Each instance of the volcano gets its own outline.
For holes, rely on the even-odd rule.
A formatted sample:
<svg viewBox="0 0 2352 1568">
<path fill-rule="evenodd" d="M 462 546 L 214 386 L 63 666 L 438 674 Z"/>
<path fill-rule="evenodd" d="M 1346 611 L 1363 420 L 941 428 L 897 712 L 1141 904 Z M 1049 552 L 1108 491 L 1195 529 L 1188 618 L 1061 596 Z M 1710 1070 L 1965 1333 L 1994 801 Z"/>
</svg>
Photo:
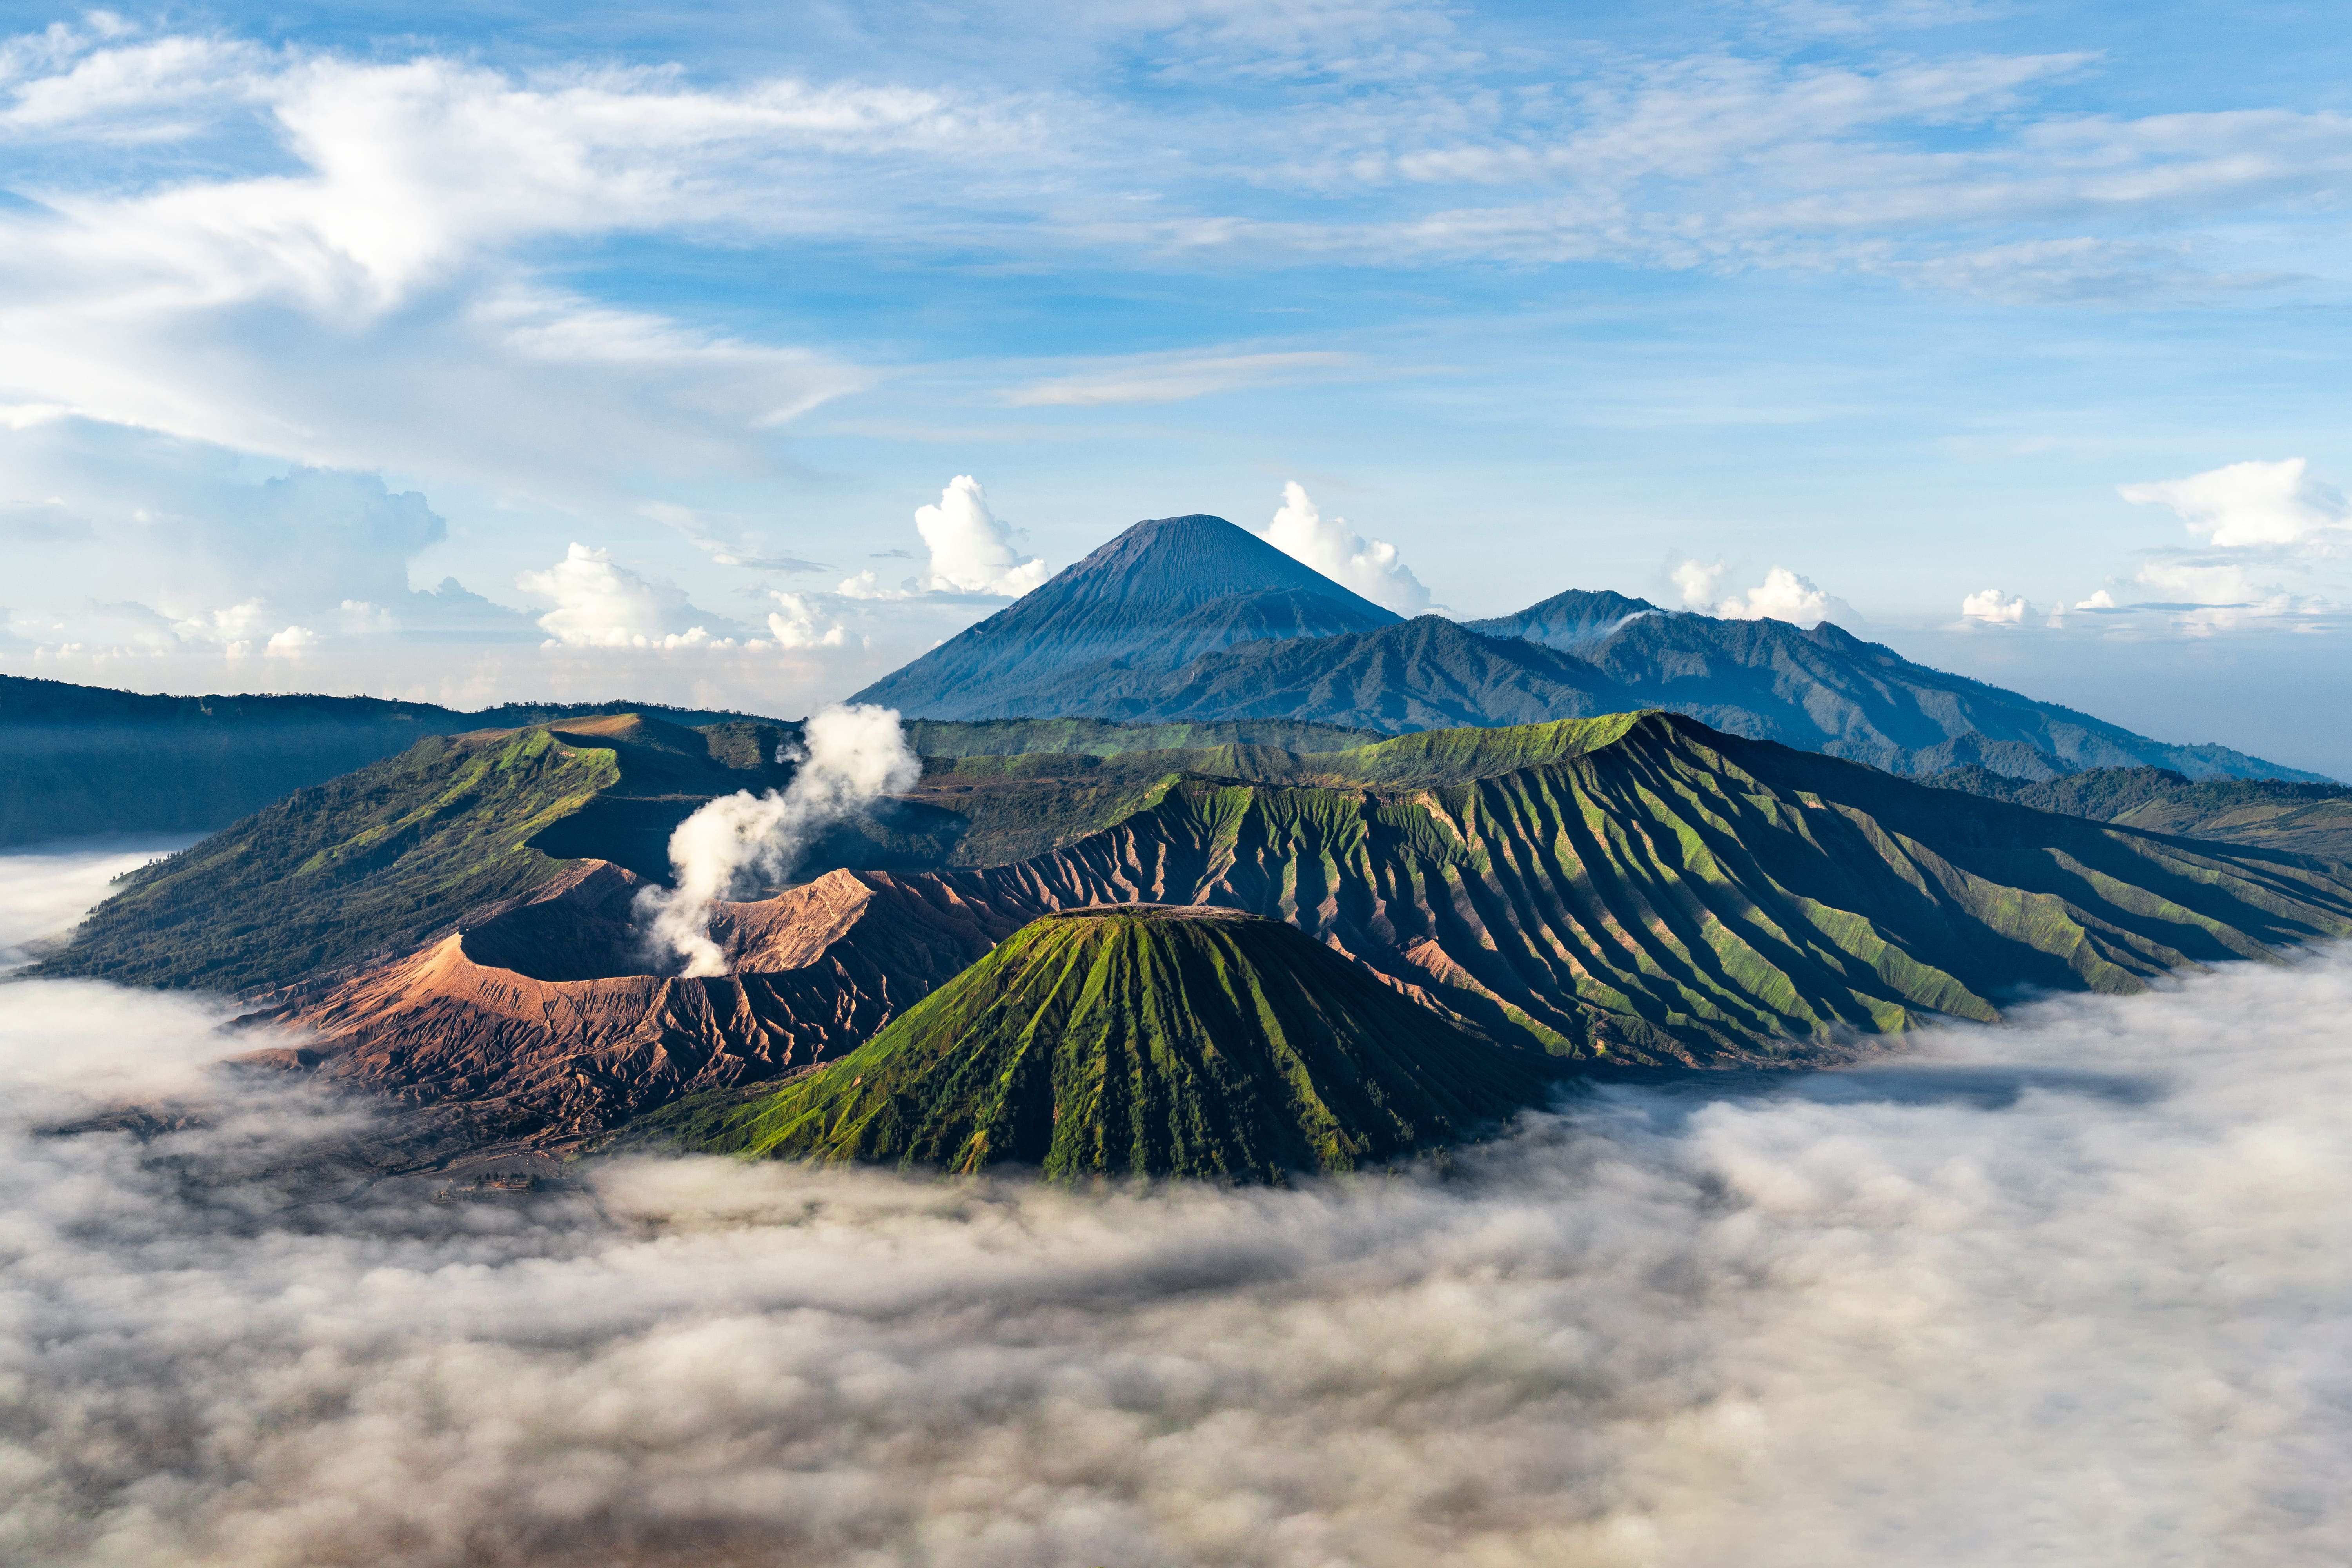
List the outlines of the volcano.
<svg viewBox="0 0 2352 1568">
<path fill-rule="evenodd" d="M 1020 600 L 858 693 L 850 700 L 892 706 L 909 718 L 979 720 L 1084 712 L 1104 682 L 1130 671 L 1169 672 L 1236 643 L 1339 636 L 1396 625 L 1401 619 L 1223 519 L 1197 514 L 1140 521 Z"/>
<path fill-rule="evenodd" d="M 848 1057 L 741 1110 L 720 1144 L 751 1153 L 933 1165 L 967 1173 L 1006 1163 L 1039 1166 L 1047 1176 L 1181 1175 L 1278 1181 L 1289 1171 L 1349 1171 L 1464 1135 L 1541 1097 L 1547 1075 L 1539 1054 L 1508 1050 L 1402 996 L 1365 969 L 1288 925 L 1228 910 L 1147 904 L 1074 910 L 1033 921 Z"/>
</svg>

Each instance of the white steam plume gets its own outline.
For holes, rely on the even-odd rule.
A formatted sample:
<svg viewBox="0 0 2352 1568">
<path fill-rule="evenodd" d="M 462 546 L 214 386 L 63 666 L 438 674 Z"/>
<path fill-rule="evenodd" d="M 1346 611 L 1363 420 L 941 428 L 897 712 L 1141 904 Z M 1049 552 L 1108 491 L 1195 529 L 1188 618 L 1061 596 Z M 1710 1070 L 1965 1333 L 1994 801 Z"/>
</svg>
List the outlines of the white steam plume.
<svg viewBox="0 0 2352 1568">
<path fill-rule="evenodd" d="M 919 777 L 921 763 L 907 744 L 896 710 L 861 705 L 825 709 L 808 720 L 798 752 L 781 753 L 779 759 L 797 761 L 798 769 L 783 791 L 740 792 L 709 802 L 679 825 L 667 846 L 675 874 L 675 888 L 646 888 L 635 900 L 635 911 L 648 943 L 661 958 L 682 960 L 684 977 L 719 976 L 730 973 L 726 956 L 708 934 L 711 908 L 753 878 L 772 882 L 786 877 L 812 840 L 826 828 L 861 815 L 885 795 L 904 792 Z"/>
</svg>

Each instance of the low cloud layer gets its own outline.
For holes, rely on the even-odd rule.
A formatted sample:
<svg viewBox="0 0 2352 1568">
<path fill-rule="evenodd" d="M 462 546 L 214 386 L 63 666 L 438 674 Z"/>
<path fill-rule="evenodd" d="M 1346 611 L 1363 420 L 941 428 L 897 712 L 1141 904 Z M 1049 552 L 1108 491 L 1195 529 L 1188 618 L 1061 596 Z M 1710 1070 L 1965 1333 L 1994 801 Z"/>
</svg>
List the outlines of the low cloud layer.
<svg viewBox="0 0 2352 1568">
<path fill-rule="evenodd" d="M 215 1087 L 215 1126 L 155 1137 L 33 1135 L 77 1098 L 63 1086 L 102 1067 L 98 1100 L 144 1083 L 182 1095 L 225 1042 L 202 1003 L 77 984 L 23 986 L 0 1011 L 0 1548 L 12 1561 L 120 1565 L 816 1564 L 1027 1565 L 1835 1565 L 2340 1562 L 2352 1547 L 2338 1458 L 2351 1436 L 2352 1157 L 2340 1131 L 2352 1110 L 2352 955 L 2334 951 L 2279 969 L 2243 965 L 2152 997 L 2067 1000 L 2024 1009 L 2014 1030 L 1931 1032 L 1910 1055 L 1859 1071 L 1584 1094 L 1434 1174 L 1255 1190 L 1066 1191 L 688 1159 L 604 1166 L 579 1194 L 437 1207 L 412 1188 L 303 1177 L 286 1153 L 353 1127 L 349 1112 L 268 1085 Z"/>
<path fill-rule="evenodd" d="M 60 938 L 79 923 L 88 910 L 109 895 L 110 879 L 186 846 L 192 838 L 181 836 L 76 840 L 0 855 L 0 973 L 35 959 L 37 944 Z"/>
</svg>

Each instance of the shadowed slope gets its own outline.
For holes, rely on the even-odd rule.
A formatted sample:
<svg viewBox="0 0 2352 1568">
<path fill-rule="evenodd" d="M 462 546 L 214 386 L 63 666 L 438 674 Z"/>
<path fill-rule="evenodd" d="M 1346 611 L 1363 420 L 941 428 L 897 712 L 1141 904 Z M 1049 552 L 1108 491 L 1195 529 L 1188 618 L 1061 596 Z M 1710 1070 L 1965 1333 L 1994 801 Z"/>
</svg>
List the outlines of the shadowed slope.
<svg viewBox="0 0 2352 1568">
<path fill-rule="evenodd" d="M 2153 768 L 2098 769 L 2038 781 L 1998 773 L 1983 765 L 1969 765 L 1931 776 L 1929 784 L 2049 811 L 2181 837 L 2215 839 L 2352 861 L 2352 785 L 2219 779 L 2192 782 L 2175 772 Z"/>
<path fill-rule="evenodd" d="M 1040 1165 L 1047 1175 L 1166 1174 L 1276 1179 L 1292 1170 L 1346 1171 L 1449 1140 L 1535 1100 L 1543 1087 L 1537 1066 L 1409 1002 L 1364 971 L 1285 925 L 1217 910 L 1135 906 L 1044 917 L 1014 932 L 981 961 L 841 1061 L 741 1111 L 723 1143 L 750 1152 L 929 1164 L 966 1173 L 1004 1163 Z"/>
<path fill-rule="evenodd" d="M 425 735 L 455 733 L 490 726 L 535 724 L 640 708 L 675 724 L 723 723 L 750 716 L 623 703 L 508 706 L 469 714 L 433 705 L 355 697 L 236 695 L 173 698 L 0 674 L 0 846 L 75 835 L 203 831 L 222 827 L 289 794 L 406 750 Z"/>
</svg>

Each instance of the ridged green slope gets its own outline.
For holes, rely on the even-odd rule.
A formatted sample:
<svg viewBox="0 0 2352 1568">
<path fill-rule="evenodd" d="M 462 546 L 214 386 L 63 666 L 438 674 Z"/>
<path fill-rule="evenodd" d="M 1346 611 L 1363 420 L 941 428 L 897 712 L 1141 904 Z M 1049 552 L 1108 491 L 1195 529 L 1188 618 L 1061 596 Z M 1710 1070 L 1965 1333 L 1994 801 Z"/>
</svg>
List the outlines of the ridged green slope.
<svg viewBox="0 0 2352 1568">
<path fill-rule="evenodd" d="M 1005 1163 L 1040 1166 L 1048 1177 L 1165 1174 L 1277 1180 L 1287 1171 L 1348 1171 L 1464 1134 L 1539 1097 L 1544 1080 L 1536 1064 L 1415 1005 L 1290 926 L 1224 911 L 1132 907 L 1045 916 L 1010 935 L 982 959 L 837 1063 L 737 1112 L 718 1146 L 749 1153 L 933 1165 L 966 1173 Z"/>
<path fill-rule="evenodd" d="M 1244 743 L 1100 754 L 1024 753 L 928 757 L 916 799 L 961 818 L 969 826 L 943 858 L 949 866 L 1003 866 L 1067 845 L 1154 805 L 1177 781 L 1187 776 L 1323 786 L 1413 787 L 1457 784 L 1577 756 L 1621 739 L 1643 715 L 1631 713 L 1498 729 L 1461 729 L 1412 734 L 1343 749 L 1303 752 Z M 922 725 L 909 728 L 934 731 L 946 726 Z"/>
<path fill-rule="evenodd" d="M 1929 1013 L 1990 1021 L 2011 998 L 2040 989 L 2133 992 L 2161 973 L 2230 959 L 2267 957 L 2278 944 L 2352 934 L 2352 887 L 2344 866 L 2270 851 L 2155 837 L 1913 784 L 1860 765 L 1721 734 L 1680 716 L 1648 713 L 1625 725 L 1617 738 L 1561 760 L 1458 784 L 1415 790 L 1347 789 L 1177 780 L 1148 809 L 1052 854 L 993 870 L 937 874 L 965 901 L 1003 909 L 1143 900 L 1227 906 L 1294 923 L 1423 993 L 1496 1037 L 1530 1040 L 1556 1052 L 1642 1061 L 1805 1058 L 1848 1036 L 1901 1030 Z"/>
</svg>

